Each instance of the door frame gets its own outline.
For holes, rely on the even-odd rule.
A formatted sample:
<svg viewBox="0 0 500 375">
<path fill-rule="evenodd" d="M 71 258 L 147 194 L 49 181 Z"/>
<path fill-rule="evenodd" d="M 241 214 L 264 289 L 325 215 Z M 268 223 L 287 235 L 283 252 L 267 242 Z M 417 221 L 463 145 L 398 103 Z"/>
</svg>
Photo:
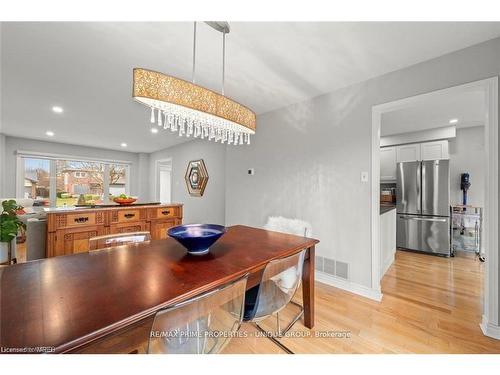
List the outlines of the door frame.
<svg viewBox="0 0 500 375">
<path fill-rule="evenodd" d="M 485 213 L 483 222 L 485 230 L 484 243 L 486 262 L 484 281 L 484 307 L 482 319 L 480 326 L 483 334 L 500 340 L 499 309 L 499 283 L 498 212 L 498 191 L 498 135 L 498 76 L 489 78 L 459 85 L 373 106 L 372 111 L 371 180 L 371 228 L 372 288 L 381 293 L 380 276 L 380 217 L 379 212 L 380 198 L 379 194 L 380 184 L 380 134 L 381 118 L 383 113 L 403 108 L 425 99 L 434 99 L 446 95 L 479 89 L 484 91 L 485 95 L 486 114 L 485 133 L 485 146 L 487 163 L 485 193 Z"/>
<path fill-rule="evenodd" d="M 173 161 L 172 157 L 168 158 L 159 159 L 155 161 L 154 178 L 154 199 L 159 201 L 159 195 L 160 191 L 159 186 L 159 169 L 161 164 L 167 162 L 171 163 L 170 164 L 171 180 L 170 199 L 171 201 L 172 195 L 172 191 L 173 183 L 172 179 L 173 169 Z"/>
</svg>

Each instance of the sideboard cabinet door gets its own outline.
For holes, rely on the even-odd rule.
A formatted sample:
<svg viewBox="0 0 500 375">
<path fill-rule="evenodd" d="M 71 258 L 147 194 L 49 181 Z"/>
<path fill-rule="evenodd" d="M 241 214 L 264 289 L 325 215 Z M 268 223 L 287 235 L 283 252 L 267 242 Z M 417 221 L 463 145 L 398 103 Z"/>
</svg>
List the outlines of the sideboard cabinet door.
<svg viewBox="0 0 500 375">
<path fill-rule="evenodd" d="M 55 256 L 75 254 L 77 253 L 89 251 L 89 240 L 90 238 L 107 234 L 105 226 L 86 226 L 88 227 L 60 229 L 55 232 L 55 240 L 54 253 L 48 256 Z"/>
<path fill-rule="evenodd" d="M 164 219 L 160 220 L 153 220 L 151 223 L 151 235 L 152 239 L 164 239 L 168 238 L 167 231 L 170 228 L 174 226 L 179 225 L 181 224 L 181 220 L 177 219 Z"/>
</svg>

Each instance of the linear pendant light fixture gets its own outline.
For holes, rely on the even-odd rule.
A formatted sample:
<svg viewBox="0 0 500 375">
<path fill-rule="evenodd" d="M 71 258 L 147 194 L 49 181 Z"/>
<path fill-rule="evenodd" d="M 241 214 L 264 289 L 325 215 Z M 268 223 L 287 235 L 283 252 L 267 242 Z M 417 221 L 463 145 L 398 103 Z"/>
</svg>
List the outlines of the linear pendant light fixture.
<svg viewBox="0 0 500 375">
<path fill-rule="evenodd" d="M 210 26 L 223 34 L 222 88 L 220 94 L 195 84 L 196 40 L 196 22 L 194 22 L 192 83 L 166 74 L 141 68 L 134 68 L 133 73 L 133 98 L 150 108 L 150 121 L 165 129 L 169 129 L 173 132 L 178 132 L 179 136 L 194 137 L 229 144 L 250 144 L 250 135 L 255 134 L 256 126 L 256 114 L 246 107 L 230 99 L 224 95 L 225 67 L 225 38 L 230 29 L 227 22 L 205 22 Z"/>
</svg>

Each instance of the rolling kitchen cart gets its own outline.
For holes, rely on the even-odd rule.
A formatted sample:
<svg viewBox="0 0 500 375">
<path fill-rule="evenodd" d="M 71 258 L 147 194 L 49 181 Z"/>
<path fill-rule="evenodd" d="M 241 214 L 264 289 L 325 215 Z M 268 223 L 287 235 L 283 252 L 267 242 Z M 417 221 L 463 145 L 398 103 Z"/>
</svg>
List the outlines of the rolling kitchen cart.
<svg viewBox="0 0 500 375">
<path fill-rule="evenodd" d="M 483 211 L 482 207 L 467 206 L 461 205 L 454 205 L 452 208 L 452 253 L 454 254 L 456 250 L 475 252 L 478 257 L 481 261 L 484 261 L 484 254 L 481 253 L 481 239 Z"/>
</svg>

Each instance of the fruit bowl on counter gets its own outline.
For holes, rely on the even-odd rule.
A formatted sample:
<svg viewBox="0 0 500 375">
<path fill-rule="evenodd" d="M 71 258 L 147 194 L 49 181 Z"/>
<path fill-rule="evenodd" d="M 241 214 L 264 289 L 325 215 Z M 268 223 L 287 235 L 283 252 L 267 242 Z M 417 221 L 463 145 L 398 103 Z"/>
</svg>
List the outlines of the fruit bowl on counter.
<svg viewBox="0 0 500 375">
<path fill-rule="evenodd" d="M 121 205 L 130 205 L 137 201 L 137 199 L 136 197 L 128 196 L 124 194 L 120 194 L 122 195 L 113 198 L 113 201 L 118 204 Z"/>
</svg>

